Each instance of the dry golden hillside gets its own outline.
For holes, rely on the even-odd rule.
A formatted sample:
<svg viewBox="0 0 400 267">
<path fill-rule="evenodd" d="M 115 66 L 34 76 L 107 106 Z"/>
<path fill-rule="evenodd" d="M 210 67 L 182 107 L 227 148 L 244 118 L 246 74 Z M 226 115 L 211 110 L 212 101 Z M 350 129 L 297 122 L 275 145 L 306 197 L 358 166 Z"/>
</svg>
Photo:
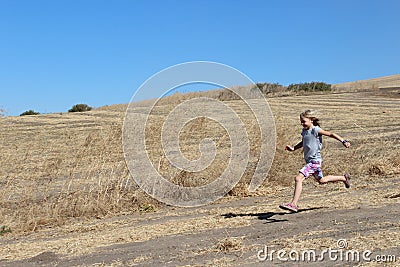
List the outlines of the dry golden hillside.
<svg viewBox="0 0 400 267">
<path fill-rule="evenodd" d="M 376 78 L 369 79 L 365 80 L 361 80 L 343 83 L 333 85 L 333 89 L 338 90 L 346 90 L 353 89 L 351 90 L 368 89 L 382 89 L 399 88 L 400 86 L 400 74 L 396 74 L 396 75 L 387 76 Z"/>
<path fill-rule="evenodd" d="M 0 160 L 0 179 L 1 183 L 0 194 L 2 204 L 0 210 L 2 224 L 10 226 L 15 232 L 33 231 L 43 226 L 62 225 L 71 218 L 84 217 L 100 217 L 146 209 L 154 209 L 159 203 L 146 195 L 137 186 L 127 170 L 122 148 L 121 132 L 126 105 L 118 105 L 83 113 L 52 114 L 32 116 L 1 118 L 0 136 L 2 156 Z M 372 174 L 385 175 L 399 172 L 399 111 L 397 99 L 376 98 L 364 93 L 345 94 L 272 98 L 268 100 L 274 114 L 277 134 L 277 146 L 273 165 L 263 187 L 284 186 L 291 184 L 292 177 L 302 163 L 301 152 L 289 157 L 283 149 L 287 143 L 294 144 L 299 138 L 300 126 L 298 122 L 298 114 L 303 110 L 311 107 L 320 111 L 324 128 L 339 133 L 352 141 L 355 147 L 348 151 L 341 149 L 340 145 L 326 139 L 326 173 L 339 173 L 348 168 L 355 176 Z M 149 120 L 147 142 L 149 158 L 163 176 L 176 184 L 186 186 L 197 186 L 206 184 L 219 175 L 226 166 L 230 151 L 229 139 L 224 129 L 215 122 L 202 119 L 192 121 L 182 132 L 180 139 L 183 153 L 189 158 L 199 157 L 198 143 L 206 137 L 214 139 L 218 145 L 218 153 L 215 162 L 202 172 L 196 173 L 185 172 L 172 166 L 165 157 L 160 145 L 161 127 L 166 115 L 173 109 L 175 105 L 167 104 L 155 107 Z M 225 101 L 228 105 L 240 115 L 246 126 L 250 142 L 249 163 L 241 180 L 231 194 L 241 196 L 248 195 L 247 187 L 257 164 L 260 145 L 259 131 L 254 117 L 246 105 L 238 101 Z"/>
<path fill-rule="evenodd" d="M 219 253 L 230 253 L 246 255 L 254 262 L 255 238 L 254 231 L 264 232 L 265 224 L 257 224 L 254 218 L 268 222 L 290 222 L 290 218 L 276 211 L 278 203 L 290 200 L 294 177 L 303 164 L 301 152 L 290 153 L 284 150 L 286 144 L 294 144 L 299 141 L 301 129 L 298 113 L 310 107 L 320 112 L 322 128 L 339 134 L 351 142 L 351 148 L 346 149 L 336 140 L 324 138 L 324 174 L 341 174 L 347 170 L 353 177 L 350 191 L 336 184 L 318 187 L 311 181 L 307 182 L 301 205 L 306 212 L 298 215 L 317 227 L 324 226 L 309 233 L 306 223 L 298 230 L 295 225 L 287 224 L 293 231 L 305 231 L 295 241 L 288 230 L 279 237 L 279 228 L 271 228 L 271 235 L 264 240 L 285 247 L 293 243 L 307 245 L 313 244 L 322 249 L 332 242 L 332 218 L 337 214 L 353 216 L 349 226 L 354 232 L 345 232 L 354 244 L 376 248 L 381 246 L 359 233 L 357 220 L 364 222 L 362 211 L 346 211 L 360 207 L 390 207 L 398 198 L 398 177 L 400 173 L 400 96 L 399 92 L 359 92 L 276 97 L 267 99 L 274 115 L 277 137 L 277 144 L 273 164 L 262 186 L 254 193 L 248 192 L 247 187 L 257 164 L 260 145 L 259 131 L 254 116 L 242 101 L 232 100 L 223 102 L 237 113 L 245 125 L 250 141 L 249 161 L 244 174 L 237 186 L 223 199 L 204 208 L 190 209 L 177 209 L 165 206 L 141 191 L 127 170 L 122 147 L 122 129 L 126 105 L 115 105 L 81 113 L 50 114 L 19 117 L 4 117 L 0 119 L 0 147 L 2 154 L 0 161 L 0 225 L 4 225 L 0 251 L 4 260 L 24 260 L 49 251 L 57 256 L 46 260 L 73 260 L 73 256 L 95 255 L 97 249 L 114 244 L 149 245 L 144 255 L 136 255 L 133 249 L 132 259 L 123 258 L 132 254 L 123 253 L 109 257 L 108 265 L 118 259 L 115 267 L 148 262 L 148 266 L 162 264 L 168 255 L 154 256 L 154 245 L 163 245 L 162 240 L 184 235 L 189 243 L 195 240 L 193 235 L 201 235 L 189 254 L 169 259 L 176 265 L 201 256 L 204 266 L 235 266 L 230 260 L 217 261 Z M 212 138 L 218 147 L 215 162 L 199 173 L 186 172 L 174 167 L 164 156 L 160 142 L 161 126 L 167 115 L 177 105 L 167 102 L 155 107 L 149 118 L 147 129 L 149 133 L 146 143 L 150 160 L 157 170 L 168 180 L 182 186 L 204 185 L 219 175 L 225 167 L 230 156 L 230 144 L 226 131 L 217 123 L 203 118 L 190 121 L 179 136 L 182 153 L 189 159 L 199 158 L 198 144 L 205 138 Z M 382 230 L 369 228 L 375 236 L 396 233 L 396 222 L 387 222 L 390 218 L 383 215 L 370 220 L 371 224 L 384 226 Z M 395 248 L 399 240 L 387 238 L 383 241 L 387 249 Z M 166 248 L 158 253 L 168 253 L 171 243 L 165 243 Z M 314 217 L 309 213 L 315 209 L 323 209 Z M 94 264 L 94 258 L 87 257 L 86 265 Z M 234 236 L 223 236 L 229 231 L 236 231 Z M 210 245 L 209 249 L 199 247 L 201 243 Z M 282 221 L 275 218 L 282 215 Z M 239 235 L 245 231 L 248 235 Z"/>
</svg>

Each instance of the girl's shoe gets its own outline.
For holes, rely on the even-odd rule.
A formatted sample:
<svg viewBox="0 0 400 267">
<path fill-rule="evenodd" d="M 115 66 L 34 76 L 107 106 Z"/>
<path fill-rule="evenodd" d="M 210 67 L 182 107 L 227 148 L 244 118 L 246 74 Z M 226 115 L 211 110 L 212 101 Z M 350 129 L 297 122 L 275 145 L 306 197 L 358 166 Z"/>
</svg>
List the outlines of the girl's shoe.
<svg viewBox="0 0 400 267">
<path fill-rule="evenodd" d="M 344 182 L 346 188 L 350 188 L 350 179 L 351 179 L 349 174 L 347 173 L 345 173 L 344 176 L 346 180 Z"/>
<path fill-rule="evenodd" d="M 280 208 L 286 210 L 288 210 L 294 212 L 298 212 L 298 207 L 295 205 L 291 203 L 286 203 L 288 204 L 283 204 L 279 205 Z"/>
</svg>

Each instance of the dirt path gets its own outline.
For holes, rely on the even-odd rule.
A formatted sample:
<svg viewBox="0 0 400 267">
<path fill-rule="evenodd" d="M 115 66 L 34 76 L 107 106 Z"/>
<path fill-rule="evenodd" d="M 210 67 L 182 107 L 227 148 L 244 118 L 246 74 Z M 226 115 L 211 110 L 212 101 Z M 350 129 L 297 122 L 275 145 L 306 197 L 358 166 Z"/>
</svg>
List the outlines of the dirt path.
<svg viewBox="0 0 400 267">
<path fill-rule="evenodd" d="M 237 200 L 227 198 L 219 202 L 205 207 L 185 209 L 169 207 L 153 213 L 125 216 L 97 222 L 86 222 L 56 230 L 46 230 L 13 240 L 4 240 L 0 242 L 3 256 L 7 249 L 11 253 L 19 248 L 28 253 L 19 255 L 24 259 L 0 260 L 0 266 L 268 266 L 272 263 L 290 267 L 294 262 L 290 260 L 288 253 L 295 249 L 299 254 L 298 266 L 320 266 L 321 252 L 328 249 L 346 252 L 359 253 L 360 259 L 343 256 L 343 260 L 333 260 L 336 254 L 324 256 L 324 266 L 342 266 L 344 260 L 347 266 L 368 263 L 362 257 L 363 252 L 369 250 L 368 258 L 372 260 L 381 255 L 387 256 L 395 255 L 397 262 L 386 262 L 384 266 L 396 266 L 400 261 L 400 224 L 398 218 L 400 217 L 398 188 L 392 187 L 400 182 L 400 177 L 386 177 L 385 179 L 373 178 L 355 181 L 351 190 L 346 190 L 337 184 L 320 187 L 311 182 L 306 183 L 302 209 L 298 214 L 292 214 L 279 210 L 276 205 L 291 196 L 291 188 L 283 188 L 270 197 L 249 197 Z M 301 261 L 302 253 L 315 250 L 315 258 L 311 258 L 311 262 Z M 347 242 L 346 248 L 340 249 L 337 242 Z M 263 261 L 265 245 L 268 249 L 268 258 Z M 278 250 L 283 250 L 287 253 L 278 258 Z M 291 258 L 297 256 L 292 251 Z M 281 258 L 289 260 L 284 262 Z"/>
</svg>

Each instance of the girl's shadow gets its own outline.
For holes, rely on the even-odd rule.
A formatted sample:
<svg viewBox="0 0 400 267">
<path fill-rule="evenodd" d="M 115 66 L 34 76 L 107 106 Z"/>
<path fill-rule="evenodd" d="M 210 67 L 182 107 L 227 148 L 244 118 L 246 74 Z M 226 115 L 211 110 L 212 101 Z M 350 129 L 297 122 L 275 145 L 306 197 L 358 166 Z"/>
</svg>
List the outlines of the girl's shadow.
<svg viewBox="0 0 400 267">
<path fill-rule="evenodd" d="M 295 212 L 287 212 L 281 211 L 283 212 L 276 212 L 256 213 L 230 213 L 220 215 L 227 219 L 237 217 L 243 217 L 247 216 L 256 217 L 260 220 L 265 220 L 267 224 L 268 223 L 282 222 L 289 221 L 286 219 L 279 219 L 271 218 L 276 215 L 280 216 L 290 214 L 295 214 Z M 313 207 L 315 208 L 299 209 L 298 213 L 306 211 L 315 210 L 323 208 L 324 207 Z"/>
</svg>

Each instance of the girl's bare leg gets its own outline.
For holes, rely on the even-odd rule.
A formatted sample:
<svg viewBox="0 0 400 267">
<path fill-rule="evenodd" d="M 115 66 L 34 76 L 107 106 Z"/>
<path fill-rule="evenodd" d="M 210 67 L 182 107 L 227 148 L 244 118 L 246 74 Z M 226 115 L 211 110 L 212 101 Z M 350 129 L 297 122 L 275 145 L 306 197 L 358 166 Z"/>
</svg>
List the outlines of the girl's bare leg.
<svg viewBox="0 0 400 267">
<path fill-rule="evenodd" d="M 342 181 L 342 182 L 346 181 L 346 180 L 345 176 L 337 176 L 329 175 L 324 177 L 319 180 L 320 183 L 326 183 L 331 182 Z"/>
<path fill-rule="evenodd" d="M 297 201 L 298 203 L 302 190 L 302 184 L 305 178 L 305 176 L 301 173 L 299 173 L 295 178 L 295 186 L 293 198 L 291 203 L 297 206 Z"/>
</svg>

